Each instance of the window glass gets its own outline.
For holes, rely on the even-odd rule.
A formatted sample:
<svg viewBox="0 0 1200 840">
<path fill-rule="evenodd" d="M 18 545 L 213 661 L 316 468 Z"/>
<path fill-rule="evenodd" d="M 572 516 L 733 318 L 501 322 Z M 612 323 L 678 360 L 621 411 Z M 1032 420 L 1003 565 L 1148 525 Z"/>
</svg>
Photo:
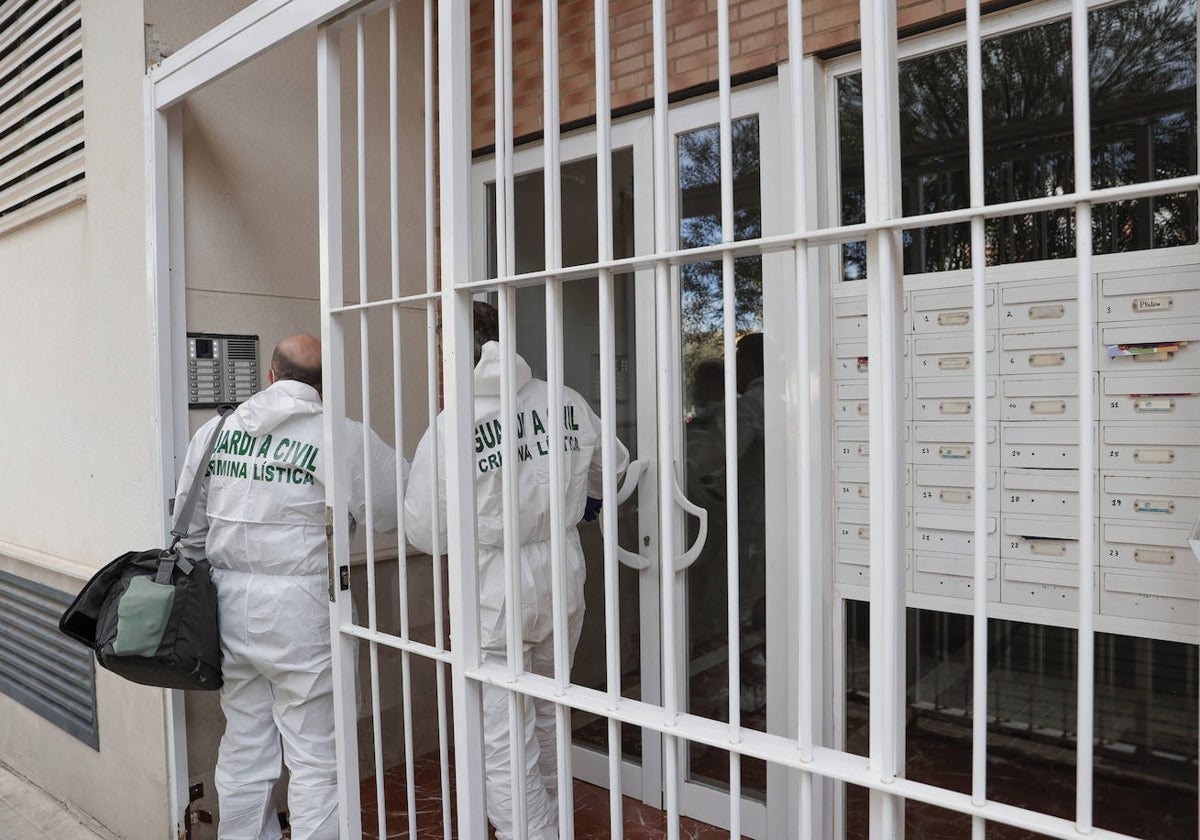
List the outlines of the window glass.
<svg viewBox="0 0 1200 840">
<path fill-rule="evenodd" d="M 1090 101 L 1093 186 L 1100 188 L 1196 174 L 1196 17 L 1194 0 L 1137 0 L 1092 10 L 1089 14 Z M 982 41 L 985 200 L 989 205 L 1074 191 L 1070 21 L 1059 20 Z M 969 207 L 966 47 L 959 46 L 901 61 L 899 86 L 903 214 L 915 215 Z M 1196 243 L 1197 207 L 1195 192 L 1096 205 L 1093 220 L 1094 252 L 1107 253 Z M 986 229 L 988 265 L 1074 256 L 1074 212 L 1066 209 L 990 220 Z M 861 75 L 841 77 L 837 84 L 842 223 L 864 221 Z M 915 274 L 970 266 L 969 224 L 904 231 L 904 270 Z M 843 248 L 843 277 L 849 280 L 865 277 L 865 246 L 853 242 Z"/>
</svg>

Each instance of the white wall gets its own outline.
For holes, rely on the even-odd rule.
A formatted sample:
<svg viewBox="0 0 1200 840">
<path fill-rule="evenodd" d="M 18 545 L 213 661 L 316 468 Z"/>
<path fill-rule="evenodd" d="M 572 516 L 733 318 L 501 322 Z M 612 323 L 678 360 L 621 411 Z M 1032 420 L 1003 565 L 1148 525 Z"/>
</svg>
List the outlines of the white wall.
<svg viewBox="0 0 1200 840">
<path fill-rule="evenodd" d="M 5 301 L 0 315 L 0 424 L 5 432 L 0 437 L 0 569 L 73 593 L 91 572 L 125 550 L 152 546 L 162 539 L 162 495 L 155 480 L 159 455 L 151 422 L 155 386 L 150 365 L 150 328 L 145 284 L 142 107 L 144 46 L 141 0 L 83 0 L 87 202 L 0 237 L 0 275 L 4 280 Z M 97 672 L 100 752 L 84 745 L 0 694 L 0 758 L 87 812 L 121 836 L 136 838 L 170 837 L 166 790 L 163 693 Z"/>
</svg>

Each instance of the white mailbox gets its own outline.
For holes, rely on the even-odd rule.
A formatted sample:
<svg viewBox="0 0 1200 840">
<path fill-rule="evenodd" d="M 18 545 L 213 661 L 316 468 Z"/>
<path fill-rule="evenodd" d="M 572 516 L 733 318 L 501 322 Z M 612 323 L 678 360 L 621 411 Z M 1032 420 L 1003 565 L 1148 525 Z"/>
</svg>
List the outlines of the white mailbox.
<svg viewBox="0 0 1200 840">
<path fill-rule="evenodd" d="M 911 375 L 915 378 L 946 376 L 964 376 L 972 374 L 975 368 L 973 334 L 960 332 L 941 335 L 919 336 L 913 338 L 911 357 Z M 988 333 L 985 339 L 987 369 L 988 375 L 996 375 L 999 367 L 994 334 Z"/>
<path fill-rule="evenodd" d="M 911 292 L 911 305 L 913 330 L 915 334 L 962 331 L 972 331 L 974 322 L 973 301 L 973 289 L 970 285 Z M 985 290 L 985 324 L 988 329 L 994 329 L 997 323 L 995 301 L 995 289 L 989 286 Z"/>
<path fill-rule="evenodd" d="M 1003 425 L 1001 429 L 1001 461 L 1003 466 L 1012 467 L 1066 469 L 1077 469 L 1079 465 L 1079 434 L 1078 423 L 1012 423 Z"/>
<path fill-rule="evenodd" d="M 1068 564 L 1039 564 L 1017 563 L 1003 561 L 1002 568 L 1001 602 L 1009 604 L 1055 610 L 1077 612 L 1079 605 L 1079 572 L 1076 566 Z"/>
<path fill-rule="evenodd" d="M 912 419 L 919 421 L 942 420 L 962 421 L 971 419 L 974 415 L 974 380 L 969 377 L 947 377 L 936 379 L 913 379 Z M 997 417 L 997 379 L 991 378 L 986 381 L 987 407 L 987 418 Z"/>
<path fill-rule="evenodd" d="M 837 526 L 835 532 L 835 540 L 838 544 L 866 548 L 870 541 L 870 511 L 865 505 L 838 505 L 837 510 Z"/>
<path fill-rule="evenodd" d="M 869 334 L 868 303 L 865 295 L 858 294 L 844 297 L 835 298 L 833 302 L 833 311 L 834 315 L 832 331 L 834 339 L 849 339 L 860 338 L 865 340 Z M 909 303 L 906 294 L 902 298 L 903 311 L 907 313 Z M 906 332 L 910 331 L 907 316 L 904 323 Z"/>
<path fill-rule="evenodd" d="M 1099 611 L 1102 615 L 1176 623 L 1193 632 L 1200 621 L 1200 579 L 1181 579 L 1178 575 L 1120 572 L 1105 570 L 1101 574 L 1102 584 L 1099 596 Z"/>
<path fill-rule="evenodd" d="M 1194 266 L 1125 273 L 1104 273 L 1099 276 L 1100 297 L 1098 315 L 1101 322 L 1139 320 L 1152 321 L 1167 318 L 1191 317 L 1200 319 L 1200 273 Z"/>
<path fill-rule="evenodd" d="M 1006 283 L 999 288 L 1000 310 L 999 325 L 1001 329 L 1018 328 L 1033 329 L 1078 324 L 1077 280 L 1073 277 Z"/>
<path fill-rule="evenodd" d="M 913 494 L 915 507 L 934 510 L 949 510 L 954 511 L 973 510 L 976 500 L 974 482 L 974 469 L 970 467 L 954 466 L 931 466 L 917 465 L 915 471 Z M 988 510 L 999 511 L 999 495 L 997 491 L 998 469 L 987 469 L 987 492 L 986 505 Z"/>
<path fill-rule="evenodd" d="M 870 463 L 869 424 L 864 422 L 834 424 L 835 443 L 834 460 L 839 462 Z M 903 429 L 904 439 L 904 462 L 911 462 L 911 428 L 907 423 Z"/>
<path fill-rule="evenodd" d="M 1102 420 L 1167 420 L 1187 422 L 1200 422 L 1200 371 L 1182 371 L 1152 373 L 1128 371 L 1120 373 L 1106 373 L 1101 375 L 1101 394 L 1099 415 Z"/>
<path fill-rule="evenodd" d="M 838 544 L 835 548 L 836 565 L 835 572 L 835 581 L 840 585 L 867 588 L 870 582 L 870 562 L 869 549 Z M 912 559 L 906 551 L 905 558 L 905 570 L 906 589 L 912 589 L 908 584 L 911 573 Z"/>
<path fill-rule="evenodd" d="M 1193 577 L 1200 575 L 1200 567 L 1191 552 L 1188 542 L 1191 529 L 1186 525 L 1153 525 L 1105 519 L 1101 527 L 1100 566 L 1159 572 L 1170 571 Z"/>
<path fill-rule="evenodd" d="M 974 466 L 976 453 L 973 423 L 926 422 L 913 424 L 912 461 L 917 464 Z M 999 463 L 998 424 L 991 422 L 986 425 L 986 436 L 987 446 L 986 457 L 988 465 L 995 465 Z"/>
<path fill-rule="evenodd" d="M 1000 331 L 1001 375 L 1059 375 L 1078 372 L 1079 366 L 1078 334 L 1077 329 L 1042 329 L 1023 331 Z"/>
<path fill-rule="evenodd" d="M 965 555 L 974 555 L 974 515 L 970 512 L 953 512 L 925 510 L 916 507 L 913 511 L 912 543 L 914 550 Z M 988 555 L 998 554 L 997 516 L 989 514 L 986 519 L 987 535 L 986 546 Z"/>
<path fill-rule="evenodd" d="M 838 503 L 861 504 L 870 504 L 870 464 L 838 463 L 835 469 L 835 495 Z M 905 505 L 911 505 L 911 481 L 910 468 L 905 466 Z"/>
<path fill-rule="evenodd" d="M 975 587 L 974 559 L 955 555 L 916 552 L 914 557 L 912 591 L 920 594 L 961 599 L 973 599 Z M 1001 589 L 998 577 L 999 559 L 989 557 L 986 564 L 986 595 L 989 602 L 1000 602 Z"/>
<path fill-rule="evenodd" d="M 1034 421 L 1075 420 L 1079 417 L 1078 376 L 1006 376 L 1001 379 L 1001 418 L 1006 421 L 1015 422 Z"/>
<path fill-rule="evenodd" d="M 1120 322 L 1101 325 L 1098 352 L 1100 371 L 1135 372 L 1139 374 L 1200 369 L 1200 319 L 1162 320 L 1140 322 Z"/>
<path fill-rule="evenodd" d="M 1076 516 L 1079 511 L 1079 470 L 1060 470 L 1007 468 L 1003 471 L 1002 482 L 1001 505 L 1005 513 L 1043 515 Z M 1095 480 L 1089 482 L 1092 493 L 1095 489 Z"/>
<path fill-rule="evenodd" d="M 1006 560 L 1012 559 L 1059 563 L 1078 563 L 1080 558 L 1079 541 L 1079 522 L 1077 516 L 1066 516 L 1015 514 L 1004 513 L 1002 517 L 1002 527 L 1000 556 Z"/>
<path fill-rule="evenodd" d="M 867 381 L 869 374 L 868 341 L 866 338 L 854 338 L 834 339 L 834 379 L 851 379 Z M 908 376 L 909 340 L 906 336 L 904 340 L 905 361 L 904 365 L 905 375 Z"/>
<path fill-rule="evenodd" d="M 1106 472 L 1101 473 L 1100 514 L 1109 518 L 1156 525 L 1162 524 L 1190 526 L 1200 515 L 1200 477 L 1176 475 L 1168 473 Z"/>
<path fill-rule="evenodd" d="M 1193 473 L 1200 472 L 1200 425 L 1176 423 L 1101 423 L 1099 465 L 1102 470 L 1152 470 L 1175 474 L 1182 472 Z"/>
<path fill-rule="evenodd" d="M 865 422 L 869 419 L 870 405 L 869 384 L 867 380 L 851 380 L 834 381 L 836 405 L 836 420 L 840 422 Z M 903 409 L 906 420 L 910 418 L 911 409 L 909 400 L 910 386 L 906 379 L 903 391 L 905 403 Z"/>
</svg>

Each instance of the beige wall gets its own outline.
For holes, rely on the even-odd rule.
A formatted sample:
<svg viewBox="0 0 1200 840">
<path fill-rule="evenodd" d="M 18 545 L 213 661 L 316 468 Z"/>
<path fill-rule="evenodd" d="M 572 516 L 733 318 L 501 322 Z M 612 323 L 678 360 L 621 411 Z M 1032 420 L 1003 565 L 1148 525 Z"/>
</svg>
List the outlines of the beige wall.
<svg viewBox="0 0 1200 840">
<path fill-rule="evenodd" d="M 0 237 L 0 264 L 5 300 L 0 313 L 0 415 L 4 432 L 0 439 L 0 569 L 73 594 L 94 570 L 125 550 L 153 545 L 162 538 L 162 499 L 156 481 L 159 455 L 151 422 L 155 394 L 145 277 L 142 104 L 143 42 L 142 9 L 140 0 L 83 0 L 86 202 Z M 0 758 L 122 836 L 137 839 L 172 835 L 167 803 L 163 691 L 130 684 L 99 670 L 96 676 L 100 749 L 97 753 L 0 694 Z"/>
</svg>

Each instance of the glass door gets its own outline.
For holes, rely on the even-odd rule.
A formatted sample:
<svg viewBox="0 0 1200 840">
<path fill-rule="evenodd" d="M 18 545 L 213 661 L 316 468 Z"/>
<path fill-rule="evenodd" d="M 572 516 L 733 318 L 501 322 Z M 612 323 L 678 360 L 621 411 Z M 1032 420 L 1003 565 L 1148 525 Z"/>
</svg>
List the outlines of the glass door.
<svg viewBox="0 0 1200 840">
<path fill-rule="evenodd" d="M 767 580 L 784 558 L 778 527 L 768 528 L 768 495 L 781 498 L 785 492 L 782 466 L 768 472 L 768 452 L 783 452 L 769 440 L 780 436 L 768 394 L 782 395 L 782 365 L 768 366 L 769 320 L 763 317 L 775 289 L 764 279 L 776 264 L 758 254 L 733 260 L 735 354 L 727 359 L 724 348 L 724 274 L 721 259 L 690 262 L 679 267 L 673 327 L 679 375 L 676 425 L 679 478 L 689 500 L 707 512 L 707 537 L 696 558 L 677 580 L 681 674 L 678 679 L 687 713 L 726 722 L 734 702 L 743 727 L 769 732 L 768 685 L 781 677 L 768 669 L 767 649 L 785 621 L 768 609 Z M 675 180 L 675 229 L 681 250 L 719 244 L 722 240 L 721 136 L 716 98 L 677 108 L 671 115 Z M 733 240 L 751 240 L 764 236 L 764 212 L 780 174 L 766 138 L 778 131 L 774 84 L 738 91 L 731 103 Z M 731 761 L 726 750 L 686 741 L 680 749 L 685 778 L 680 807 L 685 815 L 728 828 Z M 739 770 L 742 832 L 748 836 L 766 837 L 767 767 L 761 760 L 742 760 Z M 692 546 L 700 531 L 696 517 L 681 518 L 678 544 Z M 736 606 L 730 604 L 730 546 L 738 561 Z M 727 407 L 731 401 L 737 429 L 731 443 L 727 441 Z M 730 504 L 727 474 L 736 463 L 736 505 Z M 737 662 L 738 686 L 730 686 L 730 662 Z M 734 370 L 733 389 L 727 387 L 726 366 Z M 736 611 L 731 647 L 730 608 Z"/>
</svg>

